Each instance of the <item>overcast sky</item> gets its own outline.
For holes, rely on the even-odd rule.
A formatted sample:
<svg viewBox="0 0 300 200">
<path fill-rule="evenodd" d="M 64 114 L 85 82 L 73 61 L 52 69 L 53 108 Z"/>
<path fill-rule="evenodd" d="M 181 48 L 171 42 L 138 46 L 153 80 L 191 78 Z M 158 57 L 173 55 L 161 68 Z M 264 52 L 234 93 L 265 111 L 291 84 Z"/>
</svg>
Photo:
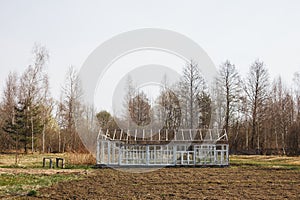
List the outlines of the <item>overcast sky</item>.
<svg viewBox="0 0 300 200">
<path fill-rule="evenodd" d="M 47 69 L 49 74 L 52 94 L 57 98 L 67 70 L 70 65 L 74 65 L 78 70 L 92 51 L 103 42 L 112 37 L 123 32 L 141 28 L 159 28 L 172 30 L 187 36 L 199 44 L 207 53 L 217 66 L 228 59 L 235 64 L 240 73 L 244 75 L 253 61 L 258 58 L 264 61 L 272 77 L 280 74 L 286 82 L 290 83 L 294 72 L 300 71 L 300 1 L 250 0 L 203 1 L 195 0 L 184 1 L 180 0 L 153 0 L 149 1 L 143 0 L 97 1 L 51 0 L 0 0 L 0 86 L 3 90 L 4 81 L 10 71 L 16 71 L 20 74 L 31 62 L 31 50 L 35 42 L 41 43 L 47 47 L 50 53 L 50 62 Z"/>
</svg>

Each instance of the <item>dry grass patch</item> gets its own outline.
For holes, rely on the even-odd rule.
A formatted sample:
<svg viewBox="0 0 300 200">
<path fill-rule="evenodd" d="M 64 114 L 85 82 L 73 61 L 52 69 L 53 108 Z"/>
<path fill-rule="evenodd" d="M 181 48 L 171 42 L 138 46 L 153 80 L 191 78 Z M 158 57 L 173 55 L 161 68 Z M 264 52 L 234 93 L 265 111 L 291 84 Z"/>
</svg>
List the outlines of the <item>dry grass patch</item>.
<svg viewBox="0 0 300 200">
<path fill-rule="evenodd" d="M 232 155 L 234 156 L 230 156 L 230 162 L 232 166 L 236 165 L 240 166 L 247 165 L 266 167 L 275 168 L 296 169 L 300 170 L 300 156 L 296 157 L 278 156 L 267 156 L 253 155 L 247 156 L 243 155 L 243 156 L 238 155 L 240 156 Z"/>
<path fill-rule="evenodd" d="M 95 165 L 96 161 L 93 155 L 91 154 L 80 154 L 72 153 L 68 153 L 64 155 L 65 159 L 67 160 L 67 164 L 72 165 Z"/>
<path fill-rule="evenodd" d="M 72 153 L 47 154 L 33 153 L 35 154 L 19 154 L 16 160 L 16 155 L 14 154 L 0 154 L 0 168 L 42 168 L 42 162 L 44 157 L 51 158 L 55 161 L 55 158 L 64 158 L 66 166 L 66 168 L 70 167 L 79 166 L 88 166 L 95 165 L 96 161 L 92 154 Z"/>
</svg>

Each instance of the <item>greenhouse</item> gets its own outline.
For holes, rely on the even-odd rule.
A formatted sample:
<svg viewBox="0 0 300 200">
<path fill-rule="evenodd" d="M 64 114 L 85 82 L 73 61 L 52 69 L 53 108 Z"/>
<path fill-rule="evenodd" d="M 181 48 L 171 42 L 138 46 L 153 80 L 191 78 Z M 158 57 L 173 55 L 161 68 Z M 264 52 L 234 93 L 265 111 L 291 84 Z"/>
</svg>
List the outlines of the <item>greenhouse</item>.
<svg viewBox="0 0 300 200">
<path fill-rule="evenodd" d="M 143 167 L 178 166 L 229 166 L 229 147 L 227 134 L 225 130 L 213 129 L 195 129 L 167 130 L 163 129 L 159 130 L 108 130 L 110 129 L 104 130 L 101 129 L 98 134 L 97 141 L 96 161 L 98 166 L 115 167 Z"/>
</svg>

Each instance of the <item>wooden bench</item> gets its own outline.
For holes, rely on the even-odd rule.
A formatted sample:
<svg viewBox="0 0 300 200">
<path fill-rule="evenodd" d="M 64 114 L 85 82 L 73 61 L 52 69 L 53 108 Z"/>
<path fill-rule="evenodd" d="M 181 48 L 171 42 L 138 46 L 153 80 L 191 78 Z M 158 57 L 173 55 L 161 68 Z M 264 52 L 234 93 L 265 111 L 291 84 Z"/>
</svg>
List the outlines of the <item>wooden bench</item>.
<svg viewBox="0 0 300 200">
<path fill-rule="evenodd" d="M 47 166 L 46 165 L 46 161 L 49 160 L 49 168 L 53 168 L 53 161 L 51 157 L 44 157 L 43 160 L 43 167 Z"/>
<path fill-rule="evenodd" d="M 57 157 L 55 158 L 56 168 L 64 168 L 65 166 L 64 158 Z M 53 162 L 54 158 L 50 157 L 44 157 L 43 160 L 43 167 L 46 167 L 46 163 L 48 159 L 49 161 L 49 168 L 54 168 Z M 61 165 L 58 164 L 61 163 Z"/>
<path fill-rule="evenodd" d="M 64 168 L 65 166 L 64 158 L 61 158 L 57 157 L 56 160 L 56 167 L 59 168 L 59 161 L 61 161 L 61 168 Z"/>
</svg>

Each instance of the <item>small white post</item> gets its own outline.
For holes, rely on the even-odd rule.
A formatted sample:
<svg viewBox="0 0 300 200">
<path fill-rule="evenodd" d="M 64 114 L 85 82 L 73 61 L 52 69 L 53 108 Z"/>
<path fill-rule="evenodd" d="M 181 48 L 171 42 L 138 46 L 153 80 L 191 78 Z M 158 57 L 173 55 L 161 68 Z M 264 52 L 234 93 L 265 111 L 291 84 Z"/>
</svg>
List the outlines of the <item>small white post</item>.
<svg viewBox="0 0 300 200">
<path fill-rule="evenodd" d="M 149 152 L 149 145 L 147 145 L 146 148 L 146 164 L 148 167 L 150 158 L 149 155 L 150 157 Z"/>
<path fill-rule="evenodd" d="M 168 130 L 167 128 L 165 134 L 166 132 L 166 141 L 168 141 Z"/>
<path fill-rule="evenodd" d="M 96 159 L 96 163 L 99 164 L 100 164 L 100 142 L 98 137 L 97 142 L 97 146 Z"/>
<path fill-rule="evenodd" d="M 103 141 L 101 141 L 102 151 L 101 156 L 100 160 L 101 158 L 101 163 L 104 164 L 106 163 L 104 163 L 105 161 L 105 149 L 104 145 L 105 147 L 105 142 Z"/>
<path fill-rule="evenodd" d="M 119 151 L 119 157 L 118 164 L 121 165 L 122 156 L 123 150 L 123 146 L 120 146 Z"/>
<path fill-rule="evenodd" d="M 122 140 L 123 131 L 121 131 L 119 140 Z"/>
<path fill-rule="evenodd" d="M 229 146 L 227 143 L 226 148 L 226 163 L 228 166 L 229 162 Z"/>
<path fill-rule="evenodd" d="M 116 162 L 115 159 L 115 152 L 116 146 L 115 142 L 112 142 L 112 162 L 115 163 Z"/>
<path fill-rule="evenodd" d="M 158 138 L 159 142 L 161 137 L 161 131 L 160 133 L 161 130 L 159 128 L 159 140 Z"/>
<path fill-rule="evenodd" d="M 177 159 L 177 154 L 176 156 L 177 152 L 177 145 L 174 145 L 173 148 L 173 163 L 174 165 L 178 164 L 176 163 Z"/>
<path fill-rule="evenodd" d="M 116 129 L 114 131 L 113 139 L 114 141 L 115 137 L 117 130 Z"/>
<path fill-rule="evenodd" d="M 221 145 L 221 165 L 223 165 L 224 159 L 224 145 Z"/>
<path fill-rule="evenodd" d="M 143 137 L 142 135 L 143 139 L 142 140 L 146 139 L 145 138 L 145 129 L 143 129 Z"/>
<path fill-rule="evenodd" d="M 110 163 L 111 154 L 110 156 L 111 151 L 111 148 L 110 141 L 107 141 L 107 148 L 108 156 L 108 160 L 107 164 L 111 164 Z"/>
</svg>

